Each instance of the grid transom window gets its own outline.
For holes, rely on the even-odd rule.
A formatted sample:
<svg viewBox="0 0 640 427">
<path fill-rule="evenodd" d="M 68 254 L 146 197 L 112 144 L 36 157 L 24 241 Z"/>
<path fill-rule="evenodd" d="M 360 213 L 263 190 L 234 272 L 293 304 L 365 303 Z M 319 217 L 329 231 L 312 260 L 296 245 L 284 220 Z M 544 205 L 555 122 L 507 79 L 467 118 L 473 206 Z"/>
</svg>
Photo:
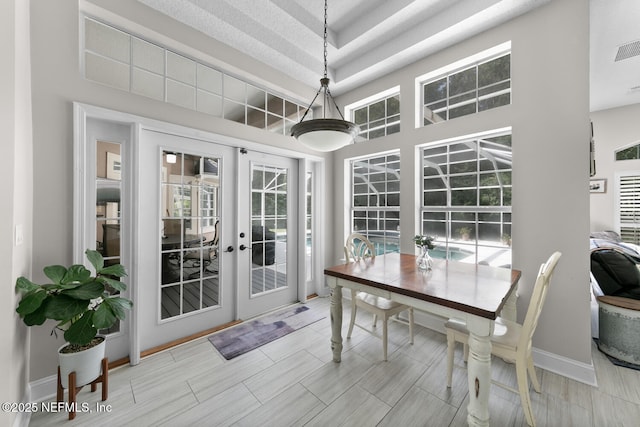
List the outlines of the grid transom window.
<svg viewBox="0 0 640 427">
<path fill-rule="evenodd" d="M 396 133 L 400 131 L 400 97 L 398 93 L 350 110 L 352 119 L 360 128 L 359 139 L 368 140 Z"/>
<path fill-rule="evenodd" d="M 422 187 L 421 234 L 436 236 L 436 248 L 429 253 L 433 256 L 474 263 L 482 263 L 506 267 L 511 265 L 511 223 L 512 165 L 511 134 L 503 134 L 427 146 L 422 149 Z"/>
<path fill-rule="evenodd" d="M 399 251 L 400 180 L 400 155 L 396 153 L 351 161 L 351 185 L 352 189 L 351 208 L 351 222 L 352 232 L 357 232 L 363 234 L 374 244 L 377 254 Z"/>
<path fill-rule="evenodd" d="M 435 79 L 426 82 L 422 84 L 423 114 L 423 122 L 424 126 L 479 112 L 501 106 L 511 104 L 510 53 L 486 61 L 477 63 L 469 67 L 445 74 Z"/>
<path fill-rule="evenodd" d="M 90 18 L 86 17 L 84 21 L 84 78 L 118 89 L 221 118 L 284 135 L 290 135 L 291 129 L 305 112 L 306 107 L 262 88 L 256 86 L 183 55 Z"/>
</svg>

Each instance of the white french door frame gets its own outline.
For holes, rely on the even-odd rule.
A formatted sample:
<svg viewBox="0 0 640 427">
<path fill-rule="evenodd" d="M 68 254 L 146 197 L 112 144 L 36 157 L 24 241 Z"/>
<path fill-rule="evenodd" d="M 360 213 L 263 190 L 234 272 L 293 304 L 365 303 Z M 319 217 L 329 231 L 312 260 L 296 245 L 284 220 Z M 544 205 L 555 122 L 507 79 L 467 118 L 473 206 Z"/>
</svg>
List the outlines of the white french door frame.
<svg viewBox="0 0 640 427">
<path fill-rule="evenodd" d="M 131 126 L 131 138 L 129 142 L 128 155 L 131 163 L 126 166 L 129 175 L 139 163 L 139 142 L 140 134 L 143 129 L 173 134 L 184 137 L 207 140 L 224 145 L 258 151 L 270 154 L 297 159 L 299 165 L 298 182 L 299 203 L 298 234 L 298 246 L 305 247 L 305 182 L 307 171 L 311 171 L 314 177 L 313 218 L 312 226 L 313 240 L 313 283 L 305 283 L 304 254 L 300 254 L 298 273 L 298 293 L 301 301 L 305 303 L 307 295 L 324 290 L 324 279 L 323 275 L 325 239 L 321 231 L 325 216 L 322 208 L 326 197 L 325 184 L 325 158 L 315 155 L 199 130 L 78 102 L 74 102 L 74 179 L 74 215 L 73 258 L 74 262 L 83 262 L 88 236 L 86 232 L 89 218 L 86 207 L 91 206 L 86 198 L 84 167 L 87 140 L 86 129 L 87 119 L 94 118 L 99 120 L 112 121 L 122 125 Z M 141 301 L 138 284 L 142 273 L 137 268 L 136 256 L 143 243 L 132 231 L 137 229 L 138 210 L 134 202 L 138 197 L 137 183 L 128 175 L 123 203 L 128 206 L 126 215 L 131 219 L 129 229 L 122 230 L 122 234 L 129 237 L 122 240 L 123 251 L 131 254 L 127 281 L 129 296 L 135 304 L 125 321 L 129 331 L 129 357 L 131 366 L 139 363 L 141 350 L 138 312 L 135 305 Z M 234 248 L 238 246 L 237 233 Z"/>
</svg>

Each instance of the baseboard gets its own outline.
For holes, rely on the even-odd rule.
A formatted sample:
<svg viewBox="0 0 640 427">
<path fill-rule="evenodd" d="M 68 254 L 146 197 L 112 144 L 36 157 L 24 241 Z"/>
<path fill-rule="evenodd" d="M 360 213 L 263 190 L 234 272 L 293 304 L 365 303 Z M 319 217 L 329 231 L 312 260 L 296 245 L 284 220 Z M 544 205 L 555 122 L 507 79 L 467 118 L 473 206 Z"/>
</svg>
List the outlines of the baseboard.
<svg viewBox="0 0 640 427">
<path fill-rule="evenodd" d="M 593 386 L 597 386 L 597 381 L 593 364 L 588 364 L 564 357 L 559 355 L 535 348 L 533 348 L 533 352 L 534 364 L 541 368 L 568 378 Z M 444 323 L 447 319 L 425 312 L 414 310 L 414 319 L 415 323 L 425 327 L 444 334 Z"/>
<path fill-rule="evenodd" d="M 57 385 L 57 375 L 53 375 L 51 376 L 45 377 L 32 382 L 27 386 L 30 390 L 30 402 L 41 402 L 50 399 L 56 395 Z"/>
<path fill-rule="evenodd" d="M 581 362 L 535 348 L 532 351 L 535 365 L 541 368 L 566 377 L 586 384 L 592 386 L 597 387 L 597 380 L 594 365 Z"/>
<path fill-rule="evenodd" d="M 27 411 L 19 411 L 11 427 L 28 427 L 30 422 L 31 412 Z M 31 394 L 31 388 L 29 384 L 27 385 L 24 396 L 21 403 L 25 404 L 33 402 Z"/>
</svg>

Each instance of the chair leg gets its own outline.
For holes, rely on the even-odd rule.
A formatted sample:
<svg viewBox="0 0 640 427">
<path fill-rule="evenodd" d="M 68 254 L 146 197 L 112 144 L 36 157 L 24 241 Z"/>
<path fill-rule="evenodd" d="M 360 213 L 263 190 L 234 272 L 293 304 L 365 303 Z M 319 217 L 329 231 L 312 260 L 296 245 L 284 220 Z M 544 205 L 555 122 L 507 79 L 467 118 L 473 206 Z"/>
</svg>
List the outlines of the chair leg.
<svg viewBox="0 0 640 427">
<path fill-rule="evenodd" d="M 455 339 L 452 331 L 447 331 L 447 387 L 451 389 L 452 381 L 453 363 L 454 357 L 455 343 Z"/>
<path fill-rule="evenodd" d="M 374 314 L 373 317 L 373 328 L 376 328 L 377 326 L 377 315 Z"/>
<path fill-rule="evenodd" d="M 409 326 L 410 340 L 410 344 L 414 344 L 414 312 L 413 308 L 409 308 Z"/>
<path fill-rule="evenodd" d="M 351 337 L 355 322 L 356 317 L 357 307 L 353 299 L 356 296 L 352 294 L 351 316 L 347 337 L 347 339 L 350 339 Z"/>
<path fill-rule="evenodd" d="M 466 364 L 468 362 L 469 352 L 469 346 L 467 342 L 466 341 L 463 345 L 463 359 Z"/>
<path fill-rule="evenodd" d="M 530 380 L 534 389 L 537 393 L 541 393 L 541 390 L 539 382 L 537 378 L 537 376 L 531 355 L 529 355 L 527 359 L 527 368 Z"/>
<path fill-rule="evenodd" d="M 516 360 L 516 368 L 518 388 L 525 417 L 528 425 L 532 427 L 535 427 L 535 421 L 531 404 L 528 384 L 526 360 Z"/>
<path fill-rule="evenodd" d="M 383 355 L 384 361 L 387 361 L 387 354 L 388 344 L 387 340 L 388 334 L 388 319 L 385 317 L 383 320 L 383 333 L 382 337 L 383 343 Z"/>
</svg>

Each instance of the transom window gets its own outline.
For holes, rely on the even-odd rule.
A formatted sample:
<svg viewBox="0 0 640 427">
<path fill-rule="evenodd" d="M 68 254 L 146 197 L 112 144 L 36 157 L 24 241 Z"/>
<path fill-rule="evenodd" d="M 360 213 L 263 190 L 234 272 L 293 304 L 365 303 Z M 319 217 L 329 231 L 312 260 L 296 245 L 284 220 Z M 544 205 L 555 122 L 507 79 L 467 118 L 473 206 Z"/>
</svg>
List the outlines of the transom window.
<svg viewBox="0 0 640 427">
<path fill-rule="evenodd" d="M 625 148 L 623 148 L 615 151 L 615 161 L 640 159 L 640 142 L 633 145 Z"/>
<path fill-rule="evenodd" d="M 359 126 L 361 131 L 359 135 L 362 138 L 368 140 L 396 133 L 400 131 L 400 100 L 399 93 L 381 100 L 376 101 L 354 110 L 352 114 L 354 122 Z"/>
<path fill-rule="evenodd" d="M 400 157 L 398 153 L 374 156 L 351 161 L 351 186 L 352 190 L 351 205 L 351 231 L 363 234 L 374 244 L 377 254 L 399 251 L 400 180 Z"/>
<path fill-rule="evenodd" d="M 156 44 L 87 17 L 84 21 L 84 74 L 87 79 L 125 91 L 232 121 L 286 135 L 290 134 L 291 127 L 297 123 L 306 110 L 305 106 L 223 72 Z"/>
<path fill-rule="evenodd" d="M 422 83 L 422 92 L 423 126 L 448 120 L 501 106 L 511 104 L 510 52 L 488 60 L 480 61 L 464 68 L 449 72 Z"/>
<path fill-rule="evenodd" d="M 430 252 L 433 256 L 475 263 L 482 263 L 506 267 L 511 265 L 511 225 L 512 165 L 511 134 L 494 134 L 439 144 L 431 144 L 422 148 L 422 186 L 421 233 L 436 237 L 436 249 Z"/>
</svg>

